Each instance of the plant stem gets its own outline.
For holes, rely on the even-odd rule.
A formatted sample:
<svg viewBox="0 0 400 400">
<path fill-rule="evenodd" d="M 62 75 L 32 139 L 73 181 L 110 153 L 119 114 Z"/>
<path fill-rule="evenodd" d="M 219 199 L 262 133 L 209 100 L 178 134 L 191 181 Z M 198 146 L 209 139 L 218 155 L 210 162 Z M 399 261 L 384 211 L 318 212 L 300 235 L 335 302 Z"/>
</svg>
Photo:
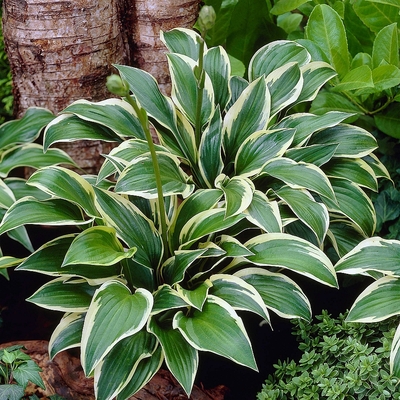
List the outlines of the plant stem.
<svg viewBox="0 0 400 400">
<path fill-rule="evenodd" d="M 198 148 L 200 143 L 201 137 L 201 116 L 202 106 L 204 87 L 205 76 L 203 67 L 204 39 L 202 36 L 199 41 L 199 58 L 197 68 L 196 67 L 197 72 L 196 76 L 197 80 L 197 96 L 196 109 L 195 132 L 195 137 L 197 148 Z"/>
<path fill-rule="evenodd" d="M 160 169 L 155 148 L 151 134 L 150 130 L 149 125 L 148 117 L 146 111 L 138 105 L 131 95 L 127 95 L 126 98 L 129 103 L 134 109 L 144 130 L 148 144 L 152 160 L 153 165 L 156 184 L 157 192 L 158 205 L 160 217 L 161 235 L 164 248 L 164 255 L 163 260 L 167 259 L 169 255 L 169 249 L 167 237 L 167 231 L 166 214 L 165 205 L 162 186 Z"/>
</svg>

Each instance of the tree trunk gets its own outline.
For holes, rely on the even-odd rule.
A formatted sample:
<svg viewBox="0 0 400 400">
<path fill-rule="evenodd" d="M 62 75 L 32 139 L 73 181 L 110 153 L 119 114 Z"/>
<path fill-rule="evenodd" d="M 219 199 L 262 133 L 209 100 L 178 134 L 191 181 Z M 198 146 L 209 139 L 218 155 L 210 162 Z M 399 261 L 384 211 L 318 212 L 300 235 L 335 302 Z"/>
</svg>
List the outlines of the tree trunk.
<svg viewBox="0 0 400 400">
<path fill-rule="evenodd" d="M 133 3 L 132 11 L 131 34 L 130 39 L 132 55 L 132 60 L 134 65 L 150 73 L 155 77 L 164 93 L 169 93 L 170 89 L 170 80 L 167 61 L 165 56 L 166 48 L 160 40 L 160 30 L 166 31 L 176 27 L 181 27 L 192 28 L 198 16 L 199 0 L 160 0 L 156 1 L 146 0 L 127 0 Z"/>
<path fill-rule="evenodd" d="M 5 43 L 13 78 L 14 110 L 15 117 L 21 117 L 28 107 L 36 106 L 48 108 L 56 114 L 73 101 L 81 98 L 95 101 L 110 97 L 105 85 L 106 78 L 112 71 L 111 63 L 127 63 L 127 58 L 119 22 L 119 0 L 99 0 L 95 2 L 91 0 L 4 0 L 3 21 Z M 96 142 L 79 142 L 61 145 L 87 174 L 98 170 L 100 159 L 99 153 L 110 151 L 107 145 Z"/>
</svg>

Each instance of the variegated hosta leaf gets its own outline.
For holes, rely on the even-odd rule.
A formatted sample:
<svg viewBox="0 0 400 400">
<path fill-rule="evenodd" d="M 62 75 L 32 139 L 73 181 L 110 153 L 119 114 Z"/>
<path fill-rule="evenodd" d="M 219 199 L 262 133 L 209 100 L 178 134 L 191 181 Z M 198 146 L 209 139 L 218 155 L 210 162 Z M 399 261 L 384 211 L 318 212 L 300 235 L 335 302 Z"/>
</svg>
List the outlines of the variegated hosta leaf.
<svg viewBox="0 0 400 400">
<path fill-rule="evenodd" d="M 81 345 L 82 355 L 81 359 L 83 368 L 87 376 L 91 374 L 93 370 L 119 341 L 140 331 L 146 323 L 151 311 L 153 304 L 153 298 L 150 292 L 143 289 L 138 289 L 133 295 L 130 291 L 124 284 L 118 281 L 110 281 L 103 284 L 94 294 L 86 316 L 82 334 L 82 343 Z"/>
<path fill-rule="evenodd" d="M 212 285 L 209 280 L 206 280 L 198 286 L 193 289 L 186 289 L 178 284 L 176 285 L 176 289 L 184 301 L 188 303 L 192 307 L 200 311 L 202 310 L 208 295 L 209 290 Z"/>
<path fill-rule="evenodd" d="M 256 190 L 253 194 L 253 199 L 246 212 L 247 212 L 246 218 L 255 225 L 259 227 L 267 233 L 278 232 L 282 232 L 282 219 L 280 215 L 278 204 L 276 201 L 270 201 L 266 195 L 262 191 Z"/>
<path fill-rule="evenodd" d="M 336 204 L 327 198 L 322 198 L 322 200 L 327 206 L 330 211 L 337 212 L 346 216 L 352 221 L 362 234 L 367 237 L 372 235 L 376 226 L 376 213 L 372 201 L 358 185 L 345 179 L 335 178 L 330 178 L 331 183 L 337 200 Z"/>
<path fill-rule="evenodd" d="M 384 165 L 378 158 L 375 154 L 371 153 L 363 158 L 368 164 L 371 167 L 375 174 L 376 178 L 385 178 L 390 180 L 391 179 L 390 174 L 387 169 Z"/>
<path fill-rule="evenodd" d="M 91 285 L 98 285 L 111 278 L 116 278 L 120 273 L 120 269 L 114 266 L 108 267 L 95 267 L 92 265 L 73 265 L 62 267 L 65 255 L 76 235 L 71 234 L 69 235 L 61 236 L 48 242 L 43 245 L 23 261 L 16 269 L 21 270 L 36 272 L 55 277 L 62 276 L 66 279 L 69 277 L 79 277 L 83 278 Z"/>
<path fill-rule="evenodd" d="M 365 161 L 361 159 L 347 158 L 341 158 L 339 159 L 335 158 L 323 167 L 324 172 L 328 177 L 332 176 L 333 177 L 343 178 L 348 180 L 360 186 L 376 191 L 378 190 L 378 184 L 377 179 L 373 170 Z"/>
<path fill-rule="evenodd" d="M 212 286 L 209 293 L 223 299 L 236 310 L 243 310 L 252 312 L 257 314 L 267 321 L 270 322 L 268 311 L 264 303 L 262 298 L 255 288 L 237 276 L 224 274 L 215 274 L 210 277 L 210 279 Z"/>
<path fill-rule="evenodd" d="M 158 314 L 162 312 L 178 308 L 188 307 L 189 305 L 182 297 L 177 291 L 167 284 L 163 284 L 158 288 L 156 292 L 153 293 L 154 301 L 153 308 L 151 314 L 154 315 Z"/>
<path fill-rule="evenodd" d="M 253 192 L 255 190 L 253 182 L 247 178 L 238 176 L 234 176 L 233 178 L 229 178 L 223 174 L 216 178 L 215 186 L 220 189 L 224 192 L 225 201 L 226 205 L 226 217 L 237 215 L 241 213 L 248 208 L 252 201 Z"/>
<path fill-rule="evenodd" d="M 222 147 L 222 119 L 220 109 L 221 108 L 217 107 L 208 125 L 202 134 L 199 149 L 199 157 L 198 162 L 201 175 L 207 187 L 212 188 L 215 180 L 222 172 L 224 166 L 223 162 L 221 149 Z"/>
<path fill-rule="evenodd" d="M 116 173 L 121 173 L 124 168 L 135 158 L 142 155 L 150 152 L 149 147 L 147 141 L 138 139 L 131 139 L 123 142 L 117 147 L 112 149 L 109 154 L 105 156 L 107 158 L 102 165 L 98 174 L 97 178 L 97 182 L 99 182 L 107 177 Z M 166 151 L 165 147 L 155 144 L 154 143 L 155 151 Z"/>
<path fill-rule="evenodd" d="M 297 162 L 302 161 L 306 163 L 313 164 L 320 167 L 330 161 L 335 153 L 338 145 L 334 144 L 328 145 L 314 145 L 302 147 L 291 148 L 286 151 L 285 156 Z"/>
<path fill-rule="evenodd" d="M 13 192 L 7 184 L 2 180 L 0 180 L 0 208 L 2 208 L 6 210 L 16 201 L 16 197 L 15 197 Z"/>
<path fill-rule="evenodd" d="M 303 79 L 303 84 L 302 91 L 296 102 L 292 105 L 307 101 L 311 101 L 315 99 L 320 90 L 322 86 L 337 74 L 333 67 L 327 63 L 320 61 L 315 61 L 302 66 L 300 69 Z"/>
<path fill-rule="evenodd" d="M 30 107 L 26 111 L 22 118 L 9 121 L 0 125 L 0 149 L 4 150 L 8 147 L 23 143 L 32 143 L 39 135 L 43 127 L 45 126 L 55 118 L 54 114 L 50 111 L 44 108 L 34 107 Z"/>
<path fill-rule="evenodd" d="M 282 157 L 273 159 L 265 164 L 261 172 L 269 175 L 284 182 L 289 186 L 296 189 L 307 189 L 329 199 L 333 202 L 335 202 L 335 194 L 328 179 L 321 169 L 314 165 L 301 162 L 296 162 L 287 158 Z"/>
<path fill-rule="evenodd" d="M 184 55 L 167 53 L 172 86 L 171 93 L 171 97 L 177 107 L 194 126 L 196 124 L 197 100 L 199 95 L 198 84 L 194 71 L 198 64 L 192 59 Z M 200 120 L 202 126 L 206 123 L 214 111 L 214 91 L 211 80 L 207 73 L 204 73 L 204 88 L 202 100 Z"/>
<path fill-rule="evenodd" d="M 305 48 L 299 44 L 293 41 L 281 40 L 277 40 L 262 47 L 254 54 L 250 62 L 248 70 L 249 77 L 249 81 L 253 81 L 258 78 L 264 75 L 266 76 L 275 70 L 289 62 L 296 62 L 300 67 L 310 62 L 311 56 Z"/>
<path fill-rule="evenodd" d="M 10 230 L 27 224 L 48 225 L 80 225 L 89 223 L 90 221 L 84 219 L 81 209 L 69 202 L 59 199 L 52 199 L 43 201 L 39 201 L 31 197 L 26 197 L 19 200 L 12 205 L 6 213 L 0 226 L 0 235 Z"/>
<path fill-rule="evenodd" d="M 239 364 L 247 366 L 257 371 L 257 369 L 251 345 L 242 321 L 233 308 L 225 301 L 215 296 L 209 295 L 203 307 L 202 311 L 194 310 L 192 314 L 188 316 L 184 315 L 181 311 L 174 316 L 173 323 L 173 327 L 178 329 L 191 346 L 200 351 L 209 351 L 227 358 Z"/>
<path fill-rule="evenodd" d="M 349 274 L 363 274 L 369 271 L 374 271 L 393 276 L 400 277 L 400 241 L 383 239 L 378 237 L 375 237 L 366 239 L 360 243 L 353 249 L 336 263 L 335 268 L 337 272 L 341 272 Z"/>
<path fill-rule="evenodd" d="M 35 198 L 39 200 L 44 200 L 49 198 L 49 195 L 34 187 L 26 184 L 26 179 L 15 177 L 9 177 L 3 180 L 5 184 L 10 188 L 14 195 L 16 200 L 22 199 L 20 198 L 30 196 Z"/>
<path fill-rule="evenodd" d="M 275 130 L 256 131 L 248 137 L 239 148 L 235 160 L 235 174 L 248 177 L 259 173 L 266 162 L 272 159 L 283 155 L 290 145 L 293 139 L 295 133 L 295 129 L 279 129 Z"/>
<path fill-rule="evenodd" d="M 229 86 L 231 94 L 231 98 L 227 106 L 225 111 L 228 111 L 232 106 L 238 99 L 244 90 L 248 87 L 249 83 L 248 81 L 241 77 L 234 75 L 232 77 L 231 75 L 229 82 Z"/>
<path fill-rule="evenodd" d="M 321 115 L 317 115 L 305 113 L 293 114 L 286 117 L 271 127 L 275 129 L 282 128 L 294 128 L 296 131 L 293 141 L 293 146 L 304 145 L 307 140 L 316 132 L 327 128 L 335 126 L 350 116 L 351 114 L 342 112 L 332 111 Z M 334 145 L 335 141 L 333 141 Z"/>
<path fill-rule="evenodd" d="M 314 245 L 303 239 L 284 233 L 267 233 L 255 237 L 246 242 L 245 246 L 255 254 L 245 258 L 253 264 L 261 266 L 279 267 L 291 270 L 306 276 L 329 286 L 337 287 L 337 280 L 334 268 L 331 262 L 324 252 Z M 231 267 L 240 261 L 233 261 Z"/>
<path fill-rule="evenodd" d="M 234 225 L 244 218 L 244 214 L 235 215 L 229 217 L 225 217 L 226 212 L 224 208 L 216 208 L 208 210 L 199 213 L 193 217 L 185 224 L 180 233 L 179 240 L 181 244 L 182 248 L 189 248 L 194 242 L 211 234 L 220 232 Z"/>
<path fill-rule="evenodd" d="M 168 31 L 160 31 L 160 39 L 166 46 L 171 53 L 176 53 L 188 56 L 195 61 L 197 61 L 199 54 L 199 43 L 200 35 L 193 30 L 185 28 L 175 28 Z M 207 49 L 206 44 L 204 49 Z"/>
<path fill-rule="evenodd" d="M 115 134 L 121 137 L 136 137 L 145 140 L 146 136 L 140 123 L 132 107 L 124 100 L 112 98 L 97 102 L 92 102 L 82 99 L 74 102 L 63 110 L 63 113 L 71 113 L 84 120 L 96 123 L 111 129 Z"/>
<path fill-rule="evenodd" d="M 52 334 L 49 343 L 49 353 L 51 360 L 60 352 L 72 348 L 79 347 L 81 340 L 82 331 L 85 315 L 80 313 L 68 313 L 63 316 L 60 322 L 55 329 Z"/>
<path fill-rule="evenodd" d="M 173 250 L 178 249 L 180 243 L 179 239 L 183 226 L 193 217 L 204 211 L 214 208 L 223 195 L 222 191 L 218 189 L 200 189 L 191 194 L 191 196 L 184 200 L 180 205 L 176 215 L 170 226 L 169 233 L 169 241 L 170 249 Z"/>
<path fill-rule="evenodd" d="M 309 192 L 305 190 L 293 189 L 287 186 L 284 186 L 275 192 L 286 204 L 287 204 L 300 220 L 314 232 L 318 240 L 320 247 L 324 241 L 330 221 L 328 210 L 324 204 L 316 202 Z"/>
<path fill-rule="evenodd" d="M 79 140 L 100 140 L 110 142 L 120 141 L 120 137 L 117 135 L 110 129 L 102 125 L 81 119 L 80 118 L 70 114 L 62 114 L 49 123 L 46 127 L 43 138 L 43 147 L 46 152 L 50 146 L 56 143 L 63 142 L 69 142 Z"/>
<path fill-rule="evenodd" d="M 147 331 L 143 330 L 133 335 L 125 338 L 115 344 L 106 356 L 95 369 L 94 380 L 95 395 L 97 399 L 111 400 L 115 398 L 135 375 L 136 370 L 140 365 L 140 361 L 151 356 L 157 347 L 157 339 Z"/>
<path fill-rule="evenodd" d="M 279 112 L 291 105 L 297 100 L 301 93 L 303 86 L 303 78 L 301 74 L 299 66 L 296 62 L 290 62 L 273 71 L 266 76 L 266 83 L 271 96 L 271 110 L 270 119 Z"/>
<path fill-rule="evenodd" d="M 257 290 L 261 297 L 267 308 L 273 311 L 282 318 L 301 318 L 307 320 L 311 320 L 311 306 L 308 299 L 299 286 L 293 280 L 282 274 L 278 273 L 274 273 L 264 269 L 252 267 L 254 268 L 243 268 L 234 274 L 239 277 Z"/>
<path fill-rule="evenodd" d="M 229 81 L 231 74 L 231 66 L 228 55 L 222 46 L 218 46 L 207 50 L 204 55 L 203 66 L 209 76 L 212 83 L 213 87 L 219 89 L 214 92 L 215 104 L 220 106 L 220 110 L 224 110 L 230 99 L 230 94 Z"/>
<path fill-rule="evenodd" d="M 125 251 L 117 237 L 115 229 L 111 227 L 99 226 L 95 226 L 85 230 L 75 237 L 64 258 L 63 266 L 78 264 L 87 264 L 95 266 L 106 266 L 113 265 L 125 258 L 132 258 L 137 248 L 132 248 Z"/>
<path fill-rule="evenodd" d="M 353 125 L 341 124 L 320 131 L 313 135 L 308 144 L 339 144 L 334 157 L 341 157 L 360 158 L 368 155 L 377 148 L 377 142 L 373 135 L 361 128 Z"/>
<path fill-rule="evenodd" d="M 13 267 L 18 265 L 24 260 L 22 259 L 9 256 L 2 256 L 0 259 L 0 275 L 3 275 L 8 281 L 9 277 L 8 273 L 6 269 L 10 267 Z"/>
<path fill-rule="evenodd" d="M 121 174 L 117 181 L 115 188 L 116 192 L 147 198 L 148 199 L 157 198 L 157 187 L 155 175 L 151 156 L 147 154 L 133 160 L 129 165 Z M 189 178 L 179 166 L 179 162 L 173 155 L 166 153 L 158 153 L 157 158 L 159 165 L 163 192 L 164 196 L 168 196 L 180 194 L 185 198 L 194 190 L 194 185 L 187 182 Z"/>
<path fill-rule="evenodd" d="M 224 128 L 225 132 L 224 139 L 224 148 L 226 155 L 226 164 L 233 161 L 240 146 L 252 133 L 264 129 L 269 121 L 271 102 L 270 95 L 264 78 L 259 78 L 244 89 L 235 103 L 231 107 L 224 117 Z"/>
<path fill-rule="evenodd" d="M 76 164 L 65 152 L 60 149 L 50 149 L 45 154 L 43 148 L 41 145 L 34 143 L 28 143 L 30 144 L 25 144 L 14 147 L 2 153 L 0 161 L 0 177 L 6 177 L 10 172 L 12 170 L 19 167 L 30 167 L 36 169 L 51 165 L 63 164 L 74 165 Z"/>
<path fill-rule="evenodd" d="M 399 325 L 396 330 L 393 340 L 391 348 L 390 359 L 390 370 L 393 375 L 399 378 L 400 376 L 400 325 Z"/>
<path fill-rule="evenodd" d="M 75 312 L 79 313 L 86 312 L 90 304 L 93 295 L 96 287 L 90 286 L 84 279 L 65 281 L 65 278 L 57 278 L 45 284 L 40 288 L 31 296 L 26 300 L 39 306 L 47 309 L 65 312 Z"/>
<path fill-rule="evenodd" d="M 396 277 L 386 276 L 379 279 L 370 285 L 358 296 L 350 310 L 346 320 L 353 322 L 376 322 L 381 321 L 395 315 L 400 315 L 400 280 Z"/>
<path fill-rule="evenodd" d="M 117 397 L 117 400 L 124 400 L 129 398 L 139 391 L 144 385 L 150 381 L 152 377 L 156 374 L 161 367 L 164 360 L 163 351 L 159 345 L 154 352 L 150 357 L 145 358 L 141 360 L 136 370 L 134 375 L 130 381 L 125 386 Z"/>
<path fill-rule="evenodd" d="M 169 326 L 165 327 L 158 323 L 156 319 L 153 316 L 149 321 L 148 328 L 157 338 L 162 347 L 167 367 L 183 388 L 189 397 L 190 395 L 198 367 L 199 360 L 198 351 L 192 345 L 187 342 L 181 332 L 177 329 L 173 329 Z"/>
<path fill-rule="evenodd" d="M 92 186 L 83 178 L 75 172 L 62 167 L 50 166 L 49 167 L 38 170 L 30 177 L 27 183 L 47 193 L 53 197 L 63 199 L 73 203 L 83 208 L 88 215 L 92 217 L 97 217 L 99 214 L 95 207 L 94 200 L 94 192 Z"/>
<path fill-rule="evenodd" d="M 161 269 L 161 273 L 164 281 L 169 284 L 173 284 L 181 282 L 184 278 L 185 273 L 192 263 L 193 263 L 205 253 L 207 249 L 197 249 L 193 250 L 179 250 L 175 251 L 174 256 L 169 259 L 162 265 Z"/>
<path fill-rule="evenodd" d="M 119 195 L 108 191 L 104 191 L 95 187 L 95 190 L 97 207 L 103 217 L 105 224 L 112 227 L 117 231 L 117 235 L 126 243 L 129 248 L 137 248 L 135 255 L 135 260 L 139 263 L 149 268 L 156 269 L 161 260 L 163 252 L 162 241 L 159 233 L 150 219 L 146 218 L 140 210 L 130 202 Z"/>
</svg>

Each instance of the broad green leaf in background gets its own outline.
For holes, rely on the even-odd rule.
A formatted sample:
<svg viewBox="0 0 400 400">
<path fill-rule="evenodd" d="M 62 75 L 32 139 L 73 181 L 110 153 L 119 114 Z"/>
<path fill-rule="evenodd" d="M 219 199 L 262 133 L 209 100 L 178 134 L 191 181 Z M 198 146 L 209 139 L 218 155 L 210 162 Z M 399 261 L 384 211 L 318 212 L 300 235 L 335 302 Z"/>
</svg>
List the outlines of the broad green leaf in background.
<svg viewBox="0 0 400 400">
<path fill-rule="evenodd" d="M 315 42 L 321 48 L 328 58 L 331 64 L 337 72 L 340 79 L 347 74 L 350 68 L 350 57 L 348 49 L 346 33 L 343 23 L 337 12 L 327 5 L 323 4 L 315 6 L 310 16 L 305 30 L 307 38 Z"/>
<path fill-rule="evenodd" d="M 374 115 L 374 120 L 377 126 L 381 131 L 390 136 L 397 139 L 400 139 L 400 107 L 399 103 L 393 103 L 379 113 Z"/>
<path fill-rule="evenodd" d="M 280 15 L 296 9 L 303 4 L 312 0 L 279 0 L 277 1 L 276 1 L 270 12 L 275 15 Z"/>
<path fill-rule="evenodd" d="M 384 61 L 397 67 L 399 66 L 399 60 L 398 31 L 397 24 L 393 23 L 381 29 L 376 36 L 373 47 L 372 52 L 373 67 L 376 68 Z"/>
<path fill-rule="evenodd" d="M 332 91 L 337 92 L 349 91 L 353 90 L 362 89 L 374 88 L 374 84 L 373 80 L 372 71 L 370 67 L 366 65 L 362 65 L 362 66 L 352 69 L 342 77 L 341 81 L 332 88 Z"/>
</svg>

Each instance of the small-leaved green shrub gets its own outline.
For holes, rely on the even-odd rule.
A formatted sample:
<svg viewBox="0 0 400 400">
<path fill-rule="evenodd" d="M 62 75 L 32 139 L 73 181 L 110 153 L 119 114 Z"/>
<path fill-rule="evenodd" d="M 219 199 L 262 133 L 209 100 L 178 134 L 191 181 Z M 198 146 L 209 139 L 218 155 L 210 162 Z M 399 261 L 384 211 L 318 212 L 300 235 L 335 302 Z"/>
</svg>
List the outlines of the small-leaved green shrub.
<svg viewBox="0 0 400 400">
<path fill-rule="evenodd" d="M 299 320 L 293 320 L 294 327 L 292 332 L 300 343 L 299 348 L 302 353 L 301 357 L 298 361 L 290 360 L 280 361 L 274 366 L 275 371 L 266 381 L 257 397 L 258 400 L 315 400 L 324 399 L 335 400 L 366 399 L 371 400 L 400 399 L 400 392 L 399 379 L 391 374 L 389 366 L 390 349 L 399 319 L 395 317 L 383 322 L 369 324 L 351 323 L 345 321 L 346 314 L 340 314 L 338 318 L 333 318 L 325 310 L 317 318 L 318 322 L 311 323 Z"/>
<path fill-rule="evenodd" d="M 43 389 L 45 389 L 43 381 L 40 375 L 41 370 L 37 364 L 26 354 L 21 349 L 24 347 L 21 345 L 14 345 L 0 350 L 0 398 L 3 400 L 20 400 L 25 394 L 25 390 L 29 382 L 31 382 Z"/>
<path fill-rule="evenodd" d="M 0 264 L 47 275 L 52 278 L 28 299 L 41 307 L 61 311 L 63 315 L 50 340 L 50 357 L 68 348 L 80 347 L 82 365 L 86 375 L 94 377 L 97 399 L 126 399 L 137 391 L 165 364 L 189 395 L 192 388 L 199 363 L 199 351 L 209 351 L 256 370 L 252 347 L 240 313 L 247 310 L 269 322 L 271 311 L 285 318 L 311 319 L 311 306 L 303 291 L 285 271 L 305 276 L 327 286 L 338 287 L 333 261 L 323 251 L 328 247 L 335 250 L 335 259 L 340 259 L 363 239 L 374 234 L 376 218 L 368 192 L 377 190 L 379 177 L 387 177 L 387 170 L 372 153 L 377 145 L 374 137 L 364 129 L 342 123 L 350 114 L 336 111 L 319 115 L 288 112 L 299 103 L 312 101 L 322 86 L 336 74 L 326 62 L 313 62 L 307 48 L 292 41 L 277 41 L 263 47 L 250 59 L 248 79 L 232 76 L 228 55 L 221 46 L 208 48 L 202 35 L 188 29 L 174 29 L 160 35 L 167 47 L 172 84 L 171 97 L 163 95 L 153 77 L 140 69 L 117 65 L 120 76 L 112 76 L 108 83 L 110 90 L 122 96 L 97 103 L 81 100 L 70 105 L 46 126 L 43 136 L 44 150 L 58 142 L 86 139 L 117 142 L 118 146 L 105 156 L 105 161 L 97 176 L 84 176 L 60 166 L 47 166 L 35 172 L 26 183 L 43 194 L 21 197 L 9 207 L 0 224 L 1 234 L 28 224 L 76 226 L 76 233 L 60 236 L 44 244 L 25 259 L 0 258 Z M 159 139 L 153 143 L 150 126 Z"/>
</svg>

